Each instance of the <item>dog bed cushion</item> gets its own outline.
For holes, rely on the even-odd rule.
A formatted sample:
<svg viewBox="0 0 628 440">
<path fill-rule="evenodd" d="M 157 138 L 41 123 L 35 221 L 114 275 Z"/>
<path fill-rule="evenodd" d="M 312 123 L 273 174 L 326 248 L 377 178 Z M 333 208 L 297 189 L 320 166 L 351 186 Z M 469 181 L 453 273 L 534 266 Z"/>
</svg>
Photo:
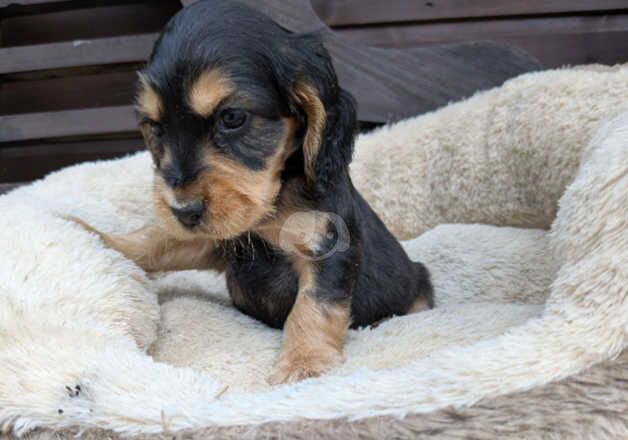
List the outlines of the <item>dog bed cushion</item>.
<svg viewBox="0 0 628 440">
<path fill-rule="evenodd" d="M 356 185 L 400 240 L 412 258 L 424 262 L 433 274 L 437 307 L 430 311 L 388 320 L 377 327 L 348 332 L 345 363 L 323 377 L 272 387 L 265 382 L 278 351 L 281 333 L 238 313 L 230 304 L 222 275 L 193 271 L 146 276 L 137 266 L 64 217 L 78 216 L 107 232 L 125 232 L 156 221 L 151 204 L 151 162 L 146 152 L 120 160 L 74 166 L 0 198 L 0 423 L 4 430 L 19 434 L 38 428 L 79 431 L 98 428 L 125 434 L 155 434 L 260 424 L 382 417 L 432 415 L 447 407 L 461 408 L 514 392 L 536 389 L 618 356 L 627 345 L 628 323 L 628 65 L 614 68 L 569 69 L 528 74 L 441 110 L 395 124 L 359 138 L 352 173 Z M 92 431 L 90 435 L 106 439 L 108 431 Z"/>
</svg>

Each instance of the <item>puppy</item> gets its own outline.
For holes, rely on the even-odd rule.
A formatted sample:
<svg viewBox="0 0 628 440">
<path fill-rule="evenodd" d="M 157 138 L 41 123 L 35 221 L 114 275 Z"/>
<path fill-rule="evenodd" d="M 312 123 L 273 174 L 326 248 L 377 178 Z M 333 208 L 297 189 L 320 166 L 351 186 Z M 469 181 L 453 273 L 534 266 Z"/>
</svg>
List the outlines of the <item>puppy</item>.
<svg viewBox="0 0 628 440">
<path fill-rule="evenodd" d="M 127 235 L 108 235 L 82 224 L 102 237 L 106 244 L 126 255 L 147 271 L 194 269 L 224 270 L 231 299 L 239 310 L 284 332 L 281 350 L 270 383 L 290 382 L 319 375 L 341 361 L 346 328 L 366 326 L 387 318 L 433 307 L 432 290 L 426 267 L 408 259 L 402 248 L 354 187 L 349 174 L 356 124 L 355 104 L 351 96 L 339 86 L 331 60 L 318 35 L 290 33 L 259 12 L 231 0 L 205 0 L 184 9 L 171 20 L 156 43 L 146 68 L 140 75 L 137 103 L 141 129 L 154 162 L 154 206 L 162 226 L 145 228 Z"/>
</svg>

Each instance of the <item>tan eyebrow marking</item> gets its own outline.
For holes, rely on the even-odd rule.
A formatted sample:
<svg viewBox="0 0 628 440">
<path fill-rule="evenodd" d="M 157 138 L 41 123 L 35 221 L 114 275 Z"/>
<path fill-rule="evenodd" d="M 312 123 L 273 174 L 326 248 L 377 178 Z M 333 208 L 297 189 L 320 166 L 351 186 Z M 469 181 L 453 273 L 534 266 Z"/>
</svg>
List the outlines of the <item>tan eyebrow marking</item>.
<svg viewBox="0 0 628 440">
<path fill-rule="evenodd" d="M 163 108 L 161 99 L 153 87 L 144 76 L 140 74 L 139 79 L 140 82 L 139 89 L 136 101 L 136 106 L 137 110 L 152 120 L 159 121 L 162 114 Z"/>
<path fill-rule="evenodd" d="M 209 116 L 220 102 L 234 89 L 233 83 L 218 69 L 212 69 L 201 74 L 196 80 L 190 89 L 188 96 L 188 103 L 194 112 L 203 117 Z"/>
</svg>

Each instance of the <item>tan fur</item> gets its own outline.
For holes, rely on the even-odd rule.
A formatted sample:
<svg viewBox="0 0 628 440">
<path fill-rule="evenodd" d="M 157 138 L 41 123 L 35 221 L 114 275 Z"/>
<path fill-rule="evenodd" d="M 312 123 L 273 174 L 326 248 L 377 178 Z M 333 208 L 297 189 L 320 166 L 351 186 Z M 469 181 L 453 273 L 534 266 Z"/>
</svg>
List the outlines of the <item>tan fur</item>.
<svg viewBox="0 0 628 440">
<path fill-rule="evenodd" d="M 145 144 L 149 150 L 155 157 L 159 157 L 161 154 L 152 129 L 149 124 L 140 124 L 140 130 L 142 134 Z"/>
<path fill-rule="evenodd" d="M 299 292 L 294 305 L 285 323 L 281 349 L 274 371 L 268 380 L 271 384 L 295 382 L 310 377 L 315 377 L 325 372 L 343 360 L 342 353 L 345 335 L 349 325 L 350 316 L 349 303 L 326 304 L 314 298 L 315 278 L 314 269 L 309 261 L 300 260 L 295 266 L 299 273 Z"/>
<path fill-rule="evenodd" d="M 185 241 L 179 240 L 166 233 L 163 229 L 152 226 L 148 226 L 128 234 L 118 235 L 104 233 L 96 229 L 82 220 L 74 217 L 68 218 L 77 223 L 87 230 L 98 235 L 107 246 L 119 252 L 136 263 L 140 267 L 147 272 L 198 269 L 207 269 L 224 270 L 224 263 L 214 255 L 215 244 L 212 240 L 202 239 L 189 240 Z"/>
<path fill-rule="evenodd" d="M 408 312 L 408 314 L 416 313 L 422 311 L 429 310 L 430 308 L 429 302 L 428 302 L 426 298 L 422 297 L 421 297 L 416 300 L 415 301 Z"/>
<path fill-rule="evenodd" d="M 171 190 L 160 176 L 156 174 L 154 177 L 153 192 L 153 206 L 157 217 L 160 221 L 161 225 L 168 233 L 170 235 L 184 241 L 196 238 L 199 235 L 182 227 L 172 212 L 171 208 L 166 199 L 166 194 L 173 194 L 175 193 Z"/>
<path fill-rule="evenodd" d="M 288 254 L 296 257 L 301 256 L 313 257 L 322 238 L 327 231 L 329 221 L 326 214 L 318 211 L 308 211 L 296 208 L 282 207 L 272 219 L 263 223 L 253 230 L 264 239 L 275 246 L 280 248 Z"/>
<path fill-rule="evenodd" d="M 276 212 L 274 216 L 266 219 L 255 228 L 254 232 L 267 241 L 290 255 L 300 254 L 312 256 L 321 238 L 327 231 L 329 220 L 325 213 L 314 210 L 311 204 L 301 196 L 304 189 L 302 181 L 294 179 L 284 184 L 276 204 Z"/>
<path fill-rule="evenodd" d="M 138 94 L 136 100 L 136 107 L 139 112 L 145 115 L 150 119 L 154 121 L 159 121 L 163 111 L 163 105 L 160 97 L 144 76 L 140 75 L 139 88 Z"/>
<path fill-rule="evenodd" d="M 293 140 L 296 124 L 293 119 L 285 118 L 284 123 L 284 134 L 274 155 L 267 160 L 266 167 L 259 171 L 253 171 L 213 149 L 208 149 L 203 160 L 207 167 L 194 182 L 174 191 L 167 187 L 159 176 L 155 177 L 154 200 L 157 214 L 161 218 L 165 228 L 172 234 L 181 238 L 191 238 L 199 234 L 219 239 L 231 238 L 251 229 L 265 218 L 273 216 L 275 209 L 274 202 L 281 188 L 280 176 L 286 158 L 293 150 Z M 184 229 L 174 217 L 165 197 L 171 191 L 179 202 L 199 200 L 203 201 L 206 207 L 206 221 L 193 233 Z"/>
<path fill-rule="evenodd" d="M 328 228 L 329 220 L 325 213 L 309 210 L 307 206 L 297 195 L 300 189 L 297 183 L 295 188 L 288 187 L 283 189 L 278 205 L 277 214 L 256 228 L 255 232 L 265 240 L 287 253 L 299 277 L 299 293 L 285 324 L 281 350 L 272 375 L 267 379 L 270 384 L 294 382 L 310 377 L 315 377 L 327 371 L 343 359 L 343 342 L 350 320 L 349 302 L 337 304 L 326 304 L 315 298 L 313 294 L 316 288 L 315 271 L 312 259 L 317 251 L 317 247 Z"/>
<path fill-rule="evenodd" d="M 140 126 L 140 130 L 142 134 L 146 146 L 152 149 L 153 139 L 152 131 L 148 124 L 141 124 Z"/>
<path fill-rule="evenodd" d="M 305 174 L 310 181 L 313 181 L 315 177 L 314 172 L 314 164 L 320 148 L 326 119 L 326 112 L 324 107 L 318 96 L 318 94 L 312 86 L 301 82 L 297 82 L 293 90 L 298 102 L 302 107 L 306 114 L 308 127 L 304 140 L 303 147 L 305 162 Z"/>
<path fill-rule="evenodd" d="M 210 227 L 210 234 L 219 237 L 232 237 L 249 229 L 267 215 L 271 214 L 274 210 L 273 201 L 280 188 L 280 182 L 277 170 L 281 165 L 271 159 L 268 170 L 258 171 L 252 171 L 246 167 L 214 151 L 208 153 L 205 162 L 211 165 L 211 169 L 201 175 L 198 180 L 198 184 L 193 186 L 190 191 L 199 191 L 201 196 L 206 200 Z"/>
<path fill-rule="evenodd" d="M 203 117 L 207 117 L 211 115 L 220 102 L 230 94 L 234 89 L 232 82 L 218 69 L 214 68 L 201 74 L 191 87 L 188 96 L 188 103 L 194 112 Z"/>
</svg>

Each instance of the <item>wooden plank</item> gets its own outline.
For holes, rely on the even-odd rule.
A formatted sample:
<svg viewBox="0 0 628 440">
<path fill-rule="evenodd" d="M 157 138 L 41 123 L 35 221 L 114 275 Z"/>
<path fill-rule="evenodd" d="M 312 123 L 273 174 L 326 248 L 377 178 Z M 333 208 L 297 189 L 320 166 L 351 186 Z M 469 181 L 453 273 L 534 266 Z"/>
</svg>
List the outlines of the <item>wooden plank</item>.
<svg viewBox="0 0 628 440">
<path fill-rule="evenodd" d="M 159 32 L 169 19 L 173 15 L 182 7 L 177 0 L 161 0 L 156 2 L 149 2 L 145 1 L 138 3 L 101 5 L 97 7 L 87 7 L 29 15 L 10 17 L 3 19 L 1 40 L 3 46 L 19 46 L 50 43 L 58 41 L 82 40 L 127 35 L 145 34 Z"/>
<path fill-rule="evenodd" d="M 47 4 L 56 3 L 70 3 L 66 0 L 0 0 L 0 8 L 3 8 L 11 6 L 27 6 Z"/>
<path fill-rule="evenodd" d="M 332 0 L 312 0 L 312 5 L 315 11 L 324 22 L 331 26 L 350 26 L 383 23 L 418 22 L 440 20 L 456 20 L 473 18 L 557 14 L 566 14 L 620 10 L 628 8 L 627 0 L 527 0 L 523 1 L 465 0 L 347 0 L 340 1 Z"/>
<path fill-rule="evenodd" d="M 42 177 L 50 172 L 66 166 L 82 162 L 120 157 L 144 149 L 143 141 L 139 138 L 127 138 L 123 139 L 98 140 L 55 143 L 43 143 L 17 146 L 8 148 L 0 148 L 0 182 L 23 182 L 37 179 Z"/>
<path fill-rule="evenodd" d="M 0 115 L 27 113 L 36 113 L 86 108 L 117 106 L 128 105 L 132 104 L 135 93 L 136 69 L 114 72 L 105 72 L 66 77 L 39 79 L 33 79 L 29 81 L 11 81 L 0 84 Z"/>
<path fill-rule="evenodd" d="M 358 101 L 358 113 L 362 121 L 390 122 L 430 111 L 469 96 L 478 91 L 499 85 L 509 78 L 538 68 L 536 61 L 522 52 L 518 54 L 507 47 L 485 43 L 468 43 L 457 45 L 445 45 L 437 47 L 400 50 L 357 47 L 349 41 L 339 40 L 328 46 L 335 59 L 342 60 L 335 64 L 341 85 L 348 88 Z"/>
<path fill-rule="evenodd" d="M 89 8 L 122 4 L 146 2 L 150 0 L 0 0 L 0 17 L 11 17 L 62 11 L 84 8 Z"/>
<path fill-rule="evenodd" d="M 104 134 L 125 133 L 137 132 L 137 124 L 133 106 L 120 106 L 89 109 L 73 110 L 43 113 L 34 113 L 15 115 L 0 116 L 0 143 L 19 142 L 37 139 L 51 139 L 78 136 L 95 136 Z"/>
<path fill-rule="evenodd" d="M 106 64 L 127 63 L 142 61 L 147 58 L 158 35 L 153 33 L 140 35 L 97 39 L 79 40 L 38 45 L 0 48 L 0 74 L 69 68 L 81 66 L 89 66 Z"/>
<path fill-rule="evenodd" d="M 471 20 L 463 22 L 447 23 L 431 23 L 352 28 L 337 30 L 338 34 L 348 37 L 354 37 L 355 42 L 360 41 L 368 45 L 376 44 L 382 47 L 412 47 L 416 45 L 433 44 L 460 41 L 493 39 L 498 37 L 527 36 L 575 35 L 573 34 L 622 32 L 628 29 L 628 10 L 625 14 L 594 16 L 579 16 L 524 18 L 515 18 L 499 20 Z M 405 37 L 394 41 L 395 36 Z"/>
<path fill-rule="evenodd" d="M 383 26 L 339 29 L 338 33 L 357 42 L 380 47 L 412 47 L 475 40 L 489 40 L 520 47 L 537 58 L 545 67 L 550 68 L 565 65 L 597 62 L 608 64 L 613 64 L 628 61 L 628 13 L 605 16 L 588 16 L 550 17 L 483 21 L 475 20 L 453 23 L 427 23 L 398 26 Z"/>
</svg>

